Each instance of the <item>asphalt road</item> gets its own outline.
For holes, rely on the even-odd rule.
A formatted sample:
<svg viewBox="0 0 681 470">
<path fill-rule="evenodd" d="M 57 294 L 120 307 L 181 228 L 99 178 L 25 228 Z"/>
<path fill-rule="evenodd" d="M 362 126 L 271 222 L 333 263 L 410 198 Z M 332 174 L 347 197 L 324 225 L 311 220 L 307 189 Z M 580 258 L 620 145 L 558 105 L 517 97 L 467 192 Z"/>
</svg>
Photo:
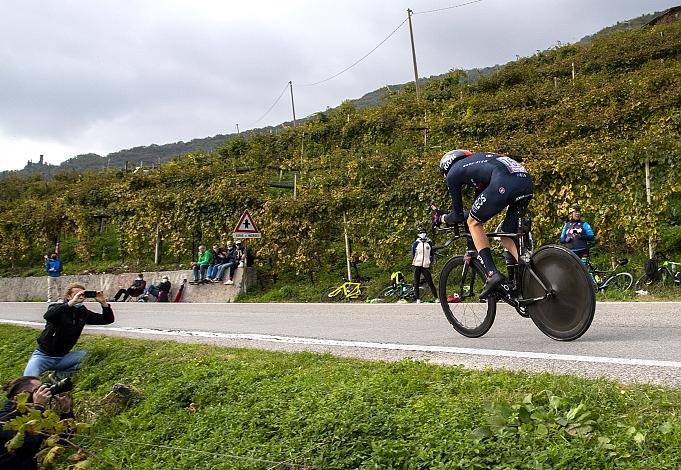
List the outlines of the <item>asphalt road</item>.
<svg viewBox="0 0 681 470">
<path fill-rule="evenodd" d="M 492 367 L 609 378 L 625 383 L 645 383 L 681 387 L 681 303 L 666 302 L 634 303 L 607 302 L 598 304 L 594 321 L 589 331 L 576 342 L 557 342 L 543 335 L 530 320 L 521 317 L 508 307 L 500 305 L 494 325 L 484 337 L 475 339 L 463 338 L 448 324 L 437 304 L 197 304 L 122 303 L 113 304 L 116 320 L 112 326 L 86 328 L 88 332 L 152 339 L 171 339 L 190 342 L 206 342 L 220 345 L 292 351 L 310 350 L 368 359 L 389 361 L 410 358 L 446 364 L 459 364 L 472 368 Z M 42 328 L 45 303 L 0 303 L 0 323 L 22 324 Z M 98 312 L 100 307 L 94 303 L 91 308 Z"/>
</svg>

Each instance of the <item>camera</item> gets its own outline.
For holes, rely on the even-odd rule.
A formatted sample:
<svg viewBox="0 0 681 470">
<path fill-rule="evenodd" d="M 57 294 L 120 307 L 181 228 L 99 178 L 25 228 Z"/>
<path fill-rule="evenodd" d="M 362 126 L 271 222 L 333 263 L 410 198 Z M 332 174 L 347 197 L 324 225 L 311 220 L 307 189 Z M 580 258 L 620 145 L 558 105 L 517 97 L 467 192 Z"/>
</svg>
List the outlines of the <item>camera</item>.
<svg viewBox="0 0 681 470">
<path fill-rule="evenodd" d="M 73 390 L 74 385 L 69 376 L 61 380 L 55 384 L 49 387 L 49 390 L 52 395 L 53 396 Z"/>
<path fill-rule="evenodd" d="M 95 298 L 97 293 L 96 291 L 92 290 L 87 290 L 83 291 L 83 296 L 86 298 Z"/>
</svg>

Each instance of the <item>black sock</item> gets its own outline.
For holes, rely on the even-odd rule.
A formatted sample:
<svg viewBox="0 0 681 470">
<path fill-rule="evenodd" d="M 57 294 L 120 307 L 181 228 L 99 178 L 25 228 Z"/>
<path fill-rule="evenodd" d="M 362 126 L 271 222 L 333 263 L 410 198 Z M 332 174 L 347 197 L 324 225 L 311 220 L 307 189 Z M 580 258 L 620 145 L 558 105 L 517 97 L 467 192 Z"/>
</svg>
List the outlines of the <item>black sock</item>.
<svg viewBox="0 0 681 470">
<path fill-rule="evenodd" d="M 482 264 L 488 277 L 490 277 L 498 271 L 493 261 L 490 248 L 485 248 L 480 250 L 478 254 L 478 259 Z"/>
<path fill-rule="evenodd" d="M 509 284 L 514 284 L 515 280 L 516 273 L 518 268 L 518 264 L 507 264 L 506 267 L 507 268 L 508 278 Z"/>
</svg>

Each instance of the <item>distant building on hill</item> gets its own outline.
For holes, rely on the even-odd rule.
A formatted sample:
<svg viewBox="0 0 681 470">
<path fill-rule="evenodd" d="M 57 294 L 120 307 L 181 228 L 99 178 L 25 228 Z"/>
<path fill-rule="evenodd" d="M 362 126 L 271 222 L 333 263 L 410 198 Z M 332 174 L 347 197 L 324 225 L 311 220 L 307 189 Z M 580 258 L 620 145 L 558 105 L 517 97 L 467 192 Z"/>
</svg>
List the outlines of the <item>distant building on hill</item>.
<svg viewBox="0 0 681 470">
<path fill-rule="evenodd" d="M 45 165 L 44 160 L 44 155 L 41 154 L 39 157 L 39 161 L 38 163 L 34 163 L 32 160 L 28 160 L 27 165 L 27 166 L 38 165 Z"/>
<path fill-rule="evenodd" d="M 681 20 L 681 6 L 676 6 L 669 9 L 657 16 L 646 25 L 650 26 L 661 24 L 666 24 Z"/>
</svg>

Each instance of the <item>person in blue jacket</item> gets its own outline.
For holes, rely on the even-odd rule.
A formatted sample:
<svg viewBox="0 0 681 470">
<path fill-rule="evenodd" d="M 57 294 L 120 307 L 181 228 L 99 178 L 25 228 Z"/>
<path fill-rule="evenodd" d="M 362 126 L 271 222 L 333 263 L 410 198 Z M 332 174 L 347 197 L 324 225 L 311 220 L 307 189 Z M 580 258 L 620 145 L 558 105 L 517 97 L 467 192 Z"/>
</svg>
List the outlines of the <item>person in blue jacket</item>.
<svg viewBox="0 0 681 470">
<path fill-rule="evenodd" d="M 579 204 L 572 204 L 569 208 L 569 219 L 563 226 L 560 238 L 560 242 L 564 244 L 579 257 L 585 259 L 589 257 L 589 246 L 588 242 L 595 239 L 594 231 L 588 222 L 581 220 L 581 208 Z"/>
<path fill-rule="evenodd" d="M 47 273 L 48 278 L 47 301 L 49 303 L 56 301 L 58 296 L 57 294 L 58 288 L 57 278 L 60 277 L 63 270 L 63 266 L 61 260 L 59 260 L 57 253 L 53 253 L 49 258 L 46 254 L 44 257 L 44 267 Z"/>
</svg>

